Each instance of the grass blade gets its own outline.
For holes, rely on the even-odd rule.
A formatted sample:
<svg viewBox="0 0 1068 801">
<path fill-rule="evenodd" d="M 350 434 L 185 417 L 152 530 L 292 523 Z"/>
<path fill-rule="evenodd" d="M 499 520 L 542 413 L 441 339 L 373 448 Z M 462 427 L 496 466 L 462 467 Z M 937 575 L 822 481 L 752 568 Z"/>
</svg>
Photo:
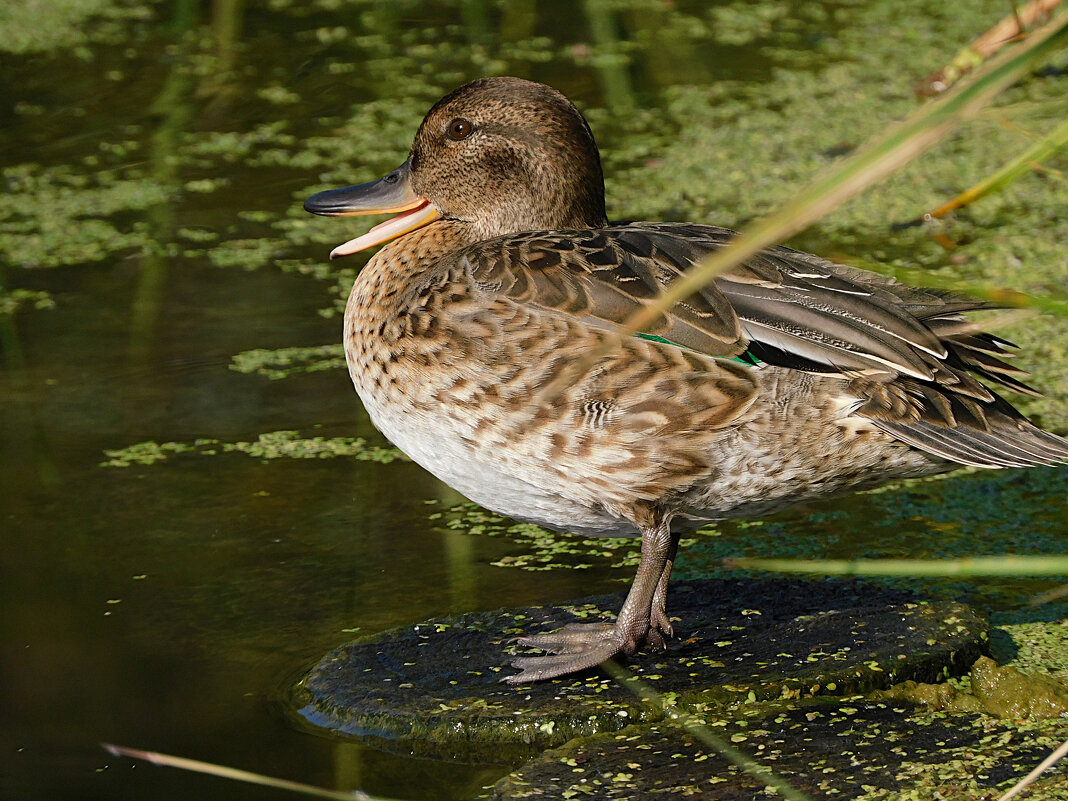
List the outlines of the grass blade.
<svg viewBox="0 0 1068 801">
<path fill-rule="evenodd" d="M 740 769 L 759 779 L 789 801 L 811 801 L 808 796 L 715 733 L 699 719 L 670 703 L 654 689 L 614 661 L 610 660 L 601 664 L 600 668 L 606 671 L 622 686 L 633 692 L 640 701 L 655 708 L 695 738 L 699 740 Z"/>
<path fill-rule="evenodd" d="M 973 281 L 963 281 L 942 276 L 935 272 L 925 271 L 914 268 L 896 268 L 882 271 L 902 282 L 933 288 L 949 289 L 966 294 L 974 298 L 986 300 L 996 307 L 1025 309 L 1032 308 L 1045 313 L 1068 316 L 1068 299 L 1051 294 L 1042 296 L 1031 295 L 1013 290 Z M 870 265 L 858 264 L 859 267 L 870 267 L 879 265 Z"/>
<path fill-rule="evenodd" d="M 275 778 L 252 772 L 206 762 L 150 751 L 129 748 L 108 743 L 101 743 L 102 747 L 112 755 L 144 760 L 157 765 L 161 765 L 237 781 L 290 791 L 319 798 L 331 799 L 333 801 L 391 801 L 380 797 L 375 797 L 358 790 L 348 791 L 339 791 L 326 789 L 289 780 Z"/>
<path fill-rule="evenodd" d="M 999 801 L 1009 801 L 1033 783 L 1044 772 L 1051 767 L 1068 754 L 1068 740 L 1052 753 L 1030 773 L 1012 788 L 996 800 Z"/>
<path fill-rule="evenodd" d="M 763 570 L 777 572 L 830 575 L 897 576 L 919 577 L 924 576 L 1068 576 L 1068 555 L 1050 555 L 1028 556 L 1003 555 L 999 556 L 922 560 L 916 559 L 808 560 L 764 558 L 730 558 L 723 560 L 723 565 L 730 568 Z"/>
<path fill-rule="evenodd" d="M 1068 119 L 1029 148 L 1023 153 L 980 182 L 939 207 L 906 224 L 919 224 L 930 218 L 940 218 L 957 209 L 972 203 L 993 192 L 998 191 L 1022 176 L 1039 167 L 1044 160 L 1068 143 Z"/>
<path fill-rule="evenodd" d="M 945 67 L 929 76 L 917 90 L 918 95 L 930 96 L 946 90 L 958 80 L 1010 42 L 1025 34 L 1025 29 L 1050 15 L 1060 0 L 1032 0 L 1023 7 L 1014 9 L 1014 13 L 1005 17 L 961 51 Z"/>
</svg>

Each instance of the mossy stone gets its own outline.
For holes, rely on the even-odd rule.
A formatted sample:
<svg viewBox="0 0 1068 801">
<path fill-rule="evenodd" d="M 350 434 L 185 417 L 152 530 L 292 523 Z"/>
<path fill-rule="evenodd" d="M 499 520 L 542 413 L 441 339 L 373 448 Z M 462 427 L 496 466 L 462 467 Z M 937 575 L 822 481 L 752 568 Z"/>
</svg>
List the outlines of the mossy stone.
<svg viewBox="0 0 1068 801">
<path fill-rule="evenodd" d="M 339 734 L 382 738 L 378 745 L 429 755 L 471 760 L 513 761 L 570 740 L 657 718 L 661 713 L 598 670 L 532 685 L 511 686 L 500 681 L 515 671 L 505 663 L 522 649 L 510 642 L 517 634 L 552 630 L 575 620 L 595 621 L 619 607 L 624 595 L 593 597 L 569 605 L 475 613 L 433 620 L 348 643 L 327 654 L 292 688 L 290 702 L 303 723 Z M 639 654 L 623 661 L 629 671 L 661 693 L 698 712 L 769 700 L 865 693 L 909 679 L 928 682 L 963 673 L 986 648 L 987 622 L 967 606 L 955 602 L 917 603 L 900 594 L 844 581 L 716 580 L 681 583 L 672 589 L 668 611 L 680 618 L 668 651 Z"/>
</svg>

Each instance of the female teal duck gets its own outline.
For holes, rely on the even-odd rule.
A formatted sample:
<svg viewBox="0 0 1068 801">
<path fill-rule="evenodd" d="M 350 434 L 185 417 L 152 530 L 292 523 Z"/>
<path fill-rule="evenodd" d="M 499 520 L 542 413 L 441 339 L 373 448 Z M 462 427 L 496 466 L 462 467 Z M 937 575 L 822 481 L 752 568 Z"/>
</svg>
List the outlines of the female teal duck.
<svg viewBox="0 0 1068 801">
<path fill-rule="evenodd" d="M 960 314 L 984 305 L 940 290 L 918 289 L 787 248 L 772 248 L 717 279 L 713 285 L 672 308 L 646 336 L 630 338 L 552 397 L 538 392 L 686 269 L 734 236 L 720 227 L 680 223 L 608 223 L 598 149 L 586 120 L 562 94 L 546 86 L 514 78 L 489 78 L 465 85 L 440 100 L 423 119 L 405 164 L 376 182 L 316 194 L 304 208 L 326 216 L 401 213 L 333 251 L 333 258 L 387 242 L 358 275 L 346 309 L 344 343 L 351 377 L 373 423 L 416 462 L 475 502 L 510 517 L 587 535 L 642 535 L 640 567 L 615 624 L 575 625 L 518 641 L 549 654 L 516 659 L 512 683 L 549 678 L 593 667 L 616 654 L 664 645 L 672 629 L 664 606 L 680 533 L 712 520 L 765 513 L 798 502 L 960 466 L 1011 467 L 1068 462 L 1068 442 L 1035 427 L 975 378 L 1032 393 L 1000 357 L 1010 342 L 962 325 Z"/>
</svg>

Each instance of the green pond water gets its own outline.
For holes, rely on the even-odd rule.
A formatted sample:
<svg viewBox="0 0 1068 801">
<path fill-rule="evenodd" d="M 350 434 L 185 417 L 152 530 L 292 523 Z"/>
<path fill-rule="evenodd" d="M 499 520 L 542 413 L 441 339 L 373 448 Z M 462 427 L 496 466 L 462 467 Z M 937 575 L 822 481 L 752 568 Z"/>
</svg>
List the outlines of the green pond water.
<svg viewBox="0 0 1068 801">
<path fill-rule="evenodd" d="M 100 741 L 163 751 L 326 786 L 412 799 L 470 799 L 510 767 L 412 759 L 296 729 L 282 710 L 282 689 L 314 660 L 349 638 L 443 614 L 558 601 L 617 589 L 631 576 L 626 546 L 553 539 L 463 506 L 463 499 L 393 452 L 370 425 L 331 346 L 340 340 L 339 306 L 363 257 L 328 264 L 328 249 L 358 232 L 359 222 L 310 218 L 298 206 L 314 190 L 372 179 L 401 162 L 424 109 L 447 89 L 484 74 L 513 74 L 553 83 L 586 110 L 605 154 L 611 217 L 692 220 L 739 226 L 772 209 L 820 169 L 917 105 L 913 87 L 1008 10 L 1005 4 L 731 2 L 360 2 L 356 0 L 169 2 L 66 0 L 48 5 L 19 1 L 0 7 L 0 682 L 0 797 L 15 799 L 263 798 L 276 793 L 107 756 Z M 1007 286 L 1045 299 L 1067 297 L 1068 192 L 1063 157 L 932 231 L 891 229 L 979 180 L 1064 117 L 1068 58 L 1063 52 L 1008 93 L 1003 103 L 919 161 L 791 243 L 861 266 L 926 271 L 933 282 L 976 288 Z M 719 527 L 697 538 L 680 561 L 679 575 L 708 575 L 724 555 L 867 557 L 1066 552 L 1068 470 L 962 474 Z M 1046 316 L 1008 328 L 1044 397 L 1019 404 L 1053 430 L 1068 431 L 1068 320 Z M 1057 580 L 926 581 L 918 591 L 1013 610 Z M 249 351 L 316 348 L 293 361 Z"/>
</svg>

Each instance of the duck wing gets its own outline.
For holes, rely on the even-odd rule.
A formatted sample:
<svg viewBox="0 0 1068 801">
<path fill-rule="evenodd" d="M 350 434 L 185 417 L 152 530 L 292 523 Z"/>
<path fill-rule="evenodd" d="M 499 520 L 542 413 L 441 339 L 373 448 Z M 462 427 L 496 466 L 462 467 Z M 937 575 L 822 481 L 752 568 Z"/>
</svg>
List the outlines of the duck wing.
<svg viewBox="0 0 1068 801">
<path fill-rule="evenodd" d="M 959 463 L 991 467 L 1068 461 L 1068 442 L 1036 428 L 977 378 L 1023 393 L 1038 394 L 1017 378 L 1026 373 L 1004 361 L 1012 343 L 967 324 L 961 313 L 986 308 L 988 304 L 947 291 L 911 287 L 884 276 L 852 268 L 785 247 L 774 247 L 755 255 L 666 312 L 643 333 L 713 357 L 749 359 L 798 370 L 838 375 L 847 381 L 847 393 L 857 398 L 855 412 L 908 444 Z M 586 324 L 612 329 L 653 301 L 684 272 L 737 235 L 727 228 L 683 223 L 627 223 L 594 230 L 533 232 L 478 243 L 460 252 L 480 287 L 520 302 L 582 319 Z"/>
<path fill-rule="evenodd" d="M 591 326 L 616 330 L 634 313 L 657 300 L 667 286 L 712 249 L 699 239 L 671 235 L 670 231 L 656 237 L 655 244 L 641 232 L 645 230 L 627 225 L 607 228 L 570 231 L 531 232 L 482 242 L 460 251 L 475 282 L 485 290 L 547 310 L 579 318 Z M 744 353 L 748 342 L 732 304 L 717 287 L 711 286 L 676 304 L 645 330 L 645 334 L 713 357 L 734 357 Z"/>
</svg>

